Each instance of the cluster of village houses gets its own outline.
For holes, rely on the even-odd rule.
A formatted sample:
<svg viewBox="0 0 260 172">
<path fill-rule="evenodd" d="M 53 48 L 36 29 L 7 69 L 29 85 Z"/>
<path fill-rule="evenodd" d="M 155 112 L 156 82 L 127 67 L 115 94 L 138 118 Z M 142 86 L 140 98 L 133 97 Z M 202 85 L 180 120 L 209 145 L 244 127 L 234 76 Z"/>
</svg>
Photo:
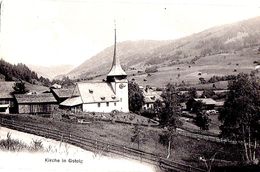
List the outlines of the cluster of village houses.
<svg viewBox="0 0 260 172">
<path fill-rule="evenodd" d="M 82 111 L 87 112 L 110 112 L 116 110 L 122 112 L 129 112 L 128 91 L 128 84 L 127 75 L 120 65 L 119 58 L 116 57 L 116 32 L 115 34 L 115 39 L 114 52 L 112 66 L 105 80 L 100 81 L 78 82 L 73 88 L 67 89 L 63 88 L 59 85 L 55 84 L 48 90 L 42 93 L 31 92 L 24 94 L 12 94 L 14 91 L 13 87 L 15 83 L 13 82 L 8 82 L 4 81 L 5 77 L 0 74 L 0 113 L 4 113 L 6 114 L 13 113 L 28 114 L 51 113 L 57 108 L 60 108 L 70 110 L 74 112 Z M 140 87 L 143 92 L 145 103 L 143 107 L 144 110 L 153 108 L 154 103 L 157 99 L 161 99 L 161 92 L 151 87 Z M 211 99 L 194 99 L 194 101 L 202 101 L 205 105 L 214 107 L 218 103 Z"/>
<path fill-rule="evenodd" d="M 56 84 L 49 88 L 49 90 L 41 93 L 31 92 L 24 94 L 12 94 L 14 90 L 13 87 L 15 82 L 0 81 L 0 113 L 8 114 L 11 113 L 30 114 L 51 113 L 57 108 L 65 109 L 70 110 L 73 112 L 83 111 L 90 112 L 110 112 L 116 110 L 124 112 L 128 112 L 128 92 L 127 88 L 124 90 L 125 87 L 127 87 L 127 82 L 118 82 L 120 83 L 112 82 L 87 82 L 77 83 L 74 88 L 61 88 L 61 86 Z M 157 99 L 162 100 L 161 96 L 161 92 L 152 87 L 145 87 L 139 86 L 143 93 L 145 103 L 143 106 L 143 110 L 153 109 L 154 104 Z M 223 102 L 217 102 L 210 98 L 196 98 L 192 101 L 201 101 L 203 104 L 205 109 L 213 109 L 217 107 L 223 106 Z M 185 108 L 185 104 L 182 104 L 184 110 Z M 124 86 L 120 84 L 125 84 Z"/>
</svg>

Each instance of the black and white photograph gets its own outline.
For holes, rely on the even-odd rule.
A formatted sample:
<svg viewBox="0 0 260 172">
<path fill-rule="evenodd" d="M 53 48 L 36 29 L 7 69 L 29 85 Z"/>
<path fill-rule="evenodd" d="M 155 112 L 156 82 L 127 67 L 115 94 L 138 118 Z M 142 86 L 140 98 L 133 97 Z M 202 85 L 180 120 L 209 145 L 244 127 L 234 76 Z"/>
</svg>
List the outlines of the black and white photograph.
<svg viewBox="0 0 260 172">
<path fill-rule="evenodd" d="M 60 172 L 226 172 L 260 172 L 260 0 L 254 0 L 40 0 L 0 0 L 0 172 L 30 172 L 39 171 Z"/>
</svg>

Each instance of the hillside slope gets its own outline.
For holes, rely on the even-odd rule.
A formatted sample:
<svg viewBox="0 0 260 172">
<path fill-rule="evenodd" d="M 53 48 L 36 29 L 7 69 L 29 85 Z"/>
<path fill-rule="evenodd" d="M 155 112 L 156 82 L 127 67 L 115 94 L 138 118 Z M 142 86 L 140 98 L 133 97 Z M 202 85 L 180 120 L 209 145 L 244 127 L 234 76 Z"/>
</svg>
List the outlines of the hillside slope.
<svg viewBox="0 0 260 172">
<path fill-rule="evenodd" d="M 162 86 L 168 82 L 183 82 L 193 84 L 199 82 L 198 78 L 201 77 L 208 78 L 214 75 L 218 75 L 233 74 L 237 72 L 249 72 L 254 70 L 254 62 L 260 59 L 258 48 L 260 47 L 260 17 L 256 17 L 248 20 L 222 26 L 211 28 L 199 33 L 173 41 L 148 41 L 144 40 L 140 41 L 127 41 L 117 44 L 117 56 L 119 57 L 123 67 L 126 71 L 130 79 L 134 79 L 142 85 L 148 85 Z M 113 46 L 111 46 L 83 63 L 83 64 L 71 71 L 68 75 L 71 78 L 78 78 L 82 79 L 91 78 L 106 74 L 109 70 L 112 61 L 113 51 Z M 158 72 L 148 75 L 144 72 L 146 68 L 153 67 L 158 67 Z"/>
<path fill-rule="evenodd" d="M 67 73 L 73 69 L 73 66 L 71 65 L 61 65 L 45 67 L 44 66 L 28 65 L 30 69 L 31 69 L 36 72 L 37 72 L 38 75 L 46 78 L 49 78 L 50 80 L 55 78 L 56 77 L 60 75 L 66 74 Z"/>
</svg>

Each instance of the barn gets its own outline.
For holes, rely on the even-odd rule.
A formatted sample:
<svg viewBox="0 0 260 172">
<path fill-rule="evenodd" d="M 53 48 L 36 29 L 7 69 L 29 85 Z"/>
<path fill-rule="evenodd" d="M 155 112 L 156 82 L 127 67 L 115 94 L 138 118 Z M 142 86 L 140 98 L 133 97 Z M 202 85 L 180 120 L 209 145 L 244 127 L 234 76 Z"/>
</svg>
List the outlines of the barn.
<svg viewBox="0 0 260 172">
<path fill-rule="evenodd" d="M 14 113 L 15 111 L 15 100 L 12 94 L 13 90 L 14 92 L 13 85 L 14 87 L 14 82 L 10 82 L 0 81 L 0 113 L 8 114 L 10 113 Z"/>
<path fill-rule="evenodd" d="M 54 109 L 58 107 L 58 103 L 56 99 L 54 97 L 52 93 L 43 93 L 41 94 L 15 94 L 15 98 L 18 106 L 18 113 L 23 114 L 41 114 L 49 113 L 53 112 Z"/>
</svg>

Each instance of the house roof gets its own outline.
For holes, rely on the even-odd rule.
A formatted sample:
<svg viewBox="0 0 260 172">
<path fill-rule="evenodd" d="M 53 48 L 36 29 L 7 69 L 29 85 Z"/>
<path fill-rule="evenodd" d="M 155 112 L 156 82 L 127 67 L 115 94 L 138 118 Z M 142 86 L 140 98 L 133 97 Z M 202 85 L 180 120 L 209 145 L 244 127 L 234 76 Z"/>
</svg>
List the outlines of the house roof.
<svg viewBox="0 0 260 172">
<path fill-rule="evenodd" d="M 224 101 L 216 101 L 216 104 L 214 105 L 219 106 L 223 106 L 224 105 Z"/>
<path fill-rule="evenodd" d="M 68 99 L 67 99 L 61 103 L 59 104 L 62 106 L 74 106 L 79 105 L 83 103 L 82 100 L 80 96 L 76 96 L 78 97 L 72 97 Z"/>
<path fill-rule="evenodd" d="M 73 93 L 73 89 L 67 89 L 63 88 L 61 89 L 52 89 L 53 93 L 56 95 L 58 96 L 56 97 L 62 98 L 66 98 L 71 97 L 72 93 Z"/>
<path fill-rule="evenodd" d="M 163 91 L 155 91 L 152 89 L 151 89 L 147 88 L 149 89 L 144 89 L 143 91 L 144 99 L 145 103 L 152 103 L 156 101 L 157 99 L 162 100 L 162 97 L 160 96 L 162 92 Z"/>
<path fill-rule="evenodd" d="M 13 98 L 12 93 L 14 91 L 13 87 L 15 82 L 7 82 L 3 81 L 2 83 L 0 80 L 0 98 Z"/>
<path fill-rule="evenodd" d="M 60 89 L 62 86 L 56 83 L 54 84 L 50 87 Z"/>
<path fill-rule="evenodd" d="M 77 86 L 76 86 L 82 99 L 82 102 L 84 103 L 88 103 L 105 102 L 114 102 L 118 101 L 118 98 L 116 96 L 110 83 L 104 82 L 89 83 L 89 82 L 77 83 Z"/>
<path fill-rule="evenodd" d="M 24 104 L 41 103 L 57 103 L 57 102 L 52 93 L 44 93 L 42 94 L 30 94 L 32 95 L 24 94 L 15 94 L 15 97 L 19 105 L 20 104 Z"/>
<path fill-rule="evenodd" d="M 193 100 L 198 101 L 200 101 L 205 104 L 208 105 L 215 105 L 218 103 L 216 101 L 210 98 L 197 98 Z"/>
</svg>

